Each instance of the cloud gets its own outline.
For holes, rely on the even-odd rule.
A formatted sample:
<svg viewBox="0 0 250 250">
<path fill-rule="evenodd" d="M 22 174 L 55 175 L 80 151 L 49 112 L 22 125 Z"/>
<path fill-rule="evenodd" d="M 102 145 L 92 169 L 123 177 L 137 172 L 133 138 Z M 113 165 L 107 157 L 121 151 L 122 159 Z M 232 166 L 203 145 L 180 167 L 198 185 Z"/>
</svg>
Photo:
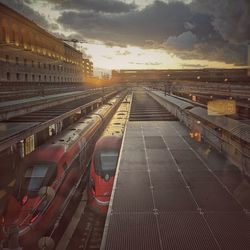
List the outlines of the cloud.
<svg viewBox="0 0 250 250">
<path fill-rule="evenodd" d="M 126 56 L 131 54 L 131 52 L 127 50 L 123 51 L 118 50 L 117 52 L 116 50 L 116 55 L 121 56 Z"/>
<path fill-rule="evenodd" d="M 207 1 L 201 0 L 193 0 L 191 7 L 194 11 L 210 16 L 213 20 L 213 24 L 216 30 L 220 33 L 224 40 L 233 43 L 242 43 L 242 41 L 250 40 L 250 1 L 248 0 L 211 0 Z"/>
<path fill-rule="evenodd" d="M 126 45 L 132 45 L 149 48 L 158 48 L 165 49 L 167 52 L 172 53 L 183 59 L 198 59 L 222 61 L 227 63 L 244 64 L 246 60 L 246 52 L 245 45 L 240 40 L 237 44 L 232 42 L 232 38 L 227 40 L 221 29 L 218 29 L 218 15 L 212 14 L 212 11 L 205 11 L 208 1 L 196 0 L 190 4 L 186 4 L 178 1 L 166 3 L 161 1 L 156 1 L 142 9 L 138 10 L 134 10 L 127 13 L 123 13 L 119 15 L 94 12 L 86 12 L 64 11 L 58 20 L 66 28 L 72 29 L 84 37 L 105 41 L 104 43 L 108 42 Z M 249 21 L 243 18 L 241 22 L 245 28 Z M 224 2 L 224 0 L 215 0 L 218 2 Z M 241 37 L 245 37 L 242 34 L 249 35 L 241 32 Z M 217 11 L 226 12 L 219 8 Z M 242 30 L 247 30 L 242 27 Z"/>
<path fill-rule="evenodd" d="M 151 39 L 158 42 L 163 41 L 170 36 L 176 36 L 186 31 L 183 24 L 190 20 L 191 12 L 189 8 L 185 4 L 178 2 L 167 4 L 160 1 L 155 1 L 154 3 L 141 10 L 132 11 L 118 15 L 107 15 L 103 13 L 89 12 L 83 12 L 65 11 L 58 20 L 62 24 L 67 28 L 73 29 L 84 36 L 95 39 L 106 40 L 111 40 L 118 43 L 144 46 L 146 41 Z"/>
<path fill-rule="evenodd" d="M 175 49 L 186 50 L 190 50 L 194 49 L 194 46 L 197 41 L 197 37 L 191 31 L 187 31 L 176 37 L 173 37 L 171 36 L 167 39 L 166 44 L 167 47 L 174 47 Z"/>
<path fill-rule="evenodd" d="M 131 3 L 129 4 L 122 1 L 116 0 L 47 0 L 57 5 L 55 6 L 61 8 L 59 9 L 74 10 L 80 11 L 87 10 L 91 10 L 95 12 L 115 13 L 119 13 L 128 12 L 137 8 L 136 4 Z"/>
<path fill-rule="evenodd" d="M 42 27 L 47 30 L 51 30 L 59 28 L 57 24 L 48 22 L 45 16 L 46 15 L 41 15 L 41 14 L 33 10 L 28 4 L 32 3 L 29 1 L 31 0 L 23 0 L 25 1 L 19 0 L 10 0 L 12 1 L 6 0 L 0 0 L 0 2 L 4 4 L 18 12 L 26 17 L 32 21 L 36 23 Z"/>
<path fill-rule="evenodd" d="M 129 62 L 129 64 L 136 65 L 142 65 L 153 66 L 157 66 L 163 64 L 159 62 Z"/>
<path fill-rule="evenodd" d="M 180 65 L 181 67 L 188 68 L 204 68 L 208 67 L 208 65 L 202 64 L 192 64 L 184 63 Z"/>
<path fill-rule="evenodd" d="M 147 48 L 162 49 L 183 59 L 200 59 L 218 61 L 240 65 L 244 65 L 246 61 L 247 50 L 246 45 L 250 38 L 250 0 L 212 0 L 208 1 L 202 0 L 184 1 L 163 1 L 157 0 L 146 6 L 138 8 L 135 4 L 129 4 L 121 0 L 45 0 L 48 2 L 54 4 L 61 14 L 58 20 L 58 24 L 63 25 L 64 30 L 71 31 L 72 35 L 80 40 L 89 39 L 101 40 L 105 45 L 112 47 L 115 46 L 123 46 L 124 48 L 129 45 Z M 0 0 L 9 5 L 42 26 L 48 29 L 51 25 L 44 16 L 32 10 L 32 4 L 36 0 L 16 0 L 10 1 L 4 0 Z"/>
<path fill-rule="evenodd" d="M 104 55 L 101 56 L 104 58 L 110 60 L 113 58 L 112 56 Z"/>
</svg>

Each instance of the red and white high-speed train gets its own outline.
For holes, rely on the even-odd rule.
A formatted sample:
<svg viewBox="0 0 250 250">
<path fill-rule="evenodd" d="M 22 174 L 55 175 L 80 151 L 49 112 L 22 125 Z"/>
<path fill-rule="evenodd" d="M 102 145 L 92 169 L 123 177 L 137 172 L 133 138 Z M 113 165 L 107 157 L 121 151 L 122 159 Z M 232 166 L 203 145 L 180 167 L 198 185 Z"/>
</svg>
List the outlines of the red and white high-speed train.
<svg viewBox="0 0 250 250">
<path fill-rule="evenodd" d="M 2 220 L 4 231 L 6 233 L 11 226 L 16 225 L 19 231 L 19 235 L 20 245 L 28 249 L 34 249 L 34 245 L 51 229 L 61 216 L 71 199 L 79 188 L 85 188 L 88 180 L 88 163 L 90 162 L 95 143 L 103 130 L 104 123 L 108 122 L 118 106 L 121 100 L 120 96 L 117 96 L 87 117 L 80 120 L 46 143 L 38 148 L 27 156 L 21 163 L 17 175 L 17 183 L 14 194 L 9 198 Z"/>
<path fill-rule="evenodd" d="M 115 173 L 123 135 L 126 123 L 128 118 L 131 98 L 132 97 L 128 96 L 122 103 L 119 108 L 95 146 L 90 169 L 90 178 L 89 195 L 88 202 L 89 206 L 97 212 L 105 215 L 108 209 L 109 204 L 112 191 Z"/>
<path fill-rule="evenodd" d="M 90 185 L 89 196 L 90 194 L 89 204 L 93 209 L 104 214 L 107 212 L 111 195 L 117 163 L 121 145 L 122 140 L 122 136 L 109 135 L 111 136 L 105 136 L 100 138 L 96 144 L 91 164 L 90 173 Z"/>
</svg>

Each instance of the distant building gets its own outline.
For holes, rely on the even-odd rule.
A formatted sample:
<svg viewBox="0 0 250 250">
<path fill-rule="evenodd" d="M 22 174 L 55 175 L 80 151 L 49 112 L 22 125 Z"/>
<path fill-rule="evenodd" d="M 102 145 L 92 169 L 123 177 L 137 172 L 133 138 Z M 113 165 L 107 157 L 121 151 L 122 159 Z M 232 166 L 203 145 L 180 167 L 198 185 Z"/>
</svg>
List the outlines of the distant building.
<svg viewBox="0 0 250 250">
<path fill-rule="evenodd" d="M 82 65 L 82 53 L 55 37 L 40 27 L 36 24 L 20 14 L 6 6 L 0 3 L 0 81 L 23 82 L 83 82 Z"/>
<path fill-rule="evenodd" d="M 93 77 L 93 62 L 92 62 L 88 59 L 83 59 L 83 70 L 84 78 L 86 79 L 92 77 Z"/>
<path fill-rule="evenodd" d="M 250 80 L 247 76 L 247 70 L 243 68 L 244 69 L 212 69 L 206 68 L 208 69 L 182 69 L 150 70 L 128 70 L 112 71 L 112 79 L 118 81 L 125 82 L 156 81 L 171 81 L 180 80 L 201 81 L 222 81 L 226 80 L 230 82 L 233 81 L 239 81 Z"/>
</svg>

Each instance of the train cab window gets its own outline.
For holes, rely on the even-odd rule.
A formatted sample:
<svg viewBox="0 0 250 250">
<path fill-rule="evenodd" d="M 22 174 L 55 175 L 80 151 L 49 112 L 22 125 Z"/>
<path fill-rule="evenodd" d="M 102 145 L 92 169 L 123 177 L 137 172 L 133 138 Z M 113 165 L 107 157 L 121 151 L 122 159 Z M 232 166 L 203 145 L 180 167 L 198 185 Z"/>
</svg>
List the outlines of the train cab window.
<svg viewBox="0 0 250 250">
<path fill-rule="evenodd" d="M 115 150 L 107 149 L 97 150 L 95 153 L 94 162 L 94 166 L 96 174 L 103 177 L 107 174 L 112 175 L 112 176 L 115 174 L 116 168 L 117 163 L 119 154 L 120 153 Z"/>
<path fill-rule="evenodd" d="M 40 163 L 42 164 L 36 164 L 31 167 L 27 168 L 24 177 L 21 189 L 23 194 L 29 194 L 30 196 L 37 195 L 37 194 L 42 186 L 46 186 L 50 184 L 54 178 L 55 170 L 56 169 L 54 164 L 44 163 L 45 164 Z"/>
<path fill-rule="evenodd" d="M 29 185 L 28 183 L 27 188 L 28 192 L 32 192 L 37 191 L 39 190 L 42 184 L 48 170 L 48 166 L 44 165 L 37 165 L 32 168 L 28 168 L 25 174 L 25 181 L 28 181 Z"/>
<path fill-rule="evenodd" d="M 102 152 L 101 151 L 100 157 L 102 169 L 105 171 L 105 170 L 109 171 L 110 170 L 114 170 L 116 168 L 118 157 L 118 152 L 114 151 L 110 151 L 104 152 L 106 151 Z"/>
</svg>

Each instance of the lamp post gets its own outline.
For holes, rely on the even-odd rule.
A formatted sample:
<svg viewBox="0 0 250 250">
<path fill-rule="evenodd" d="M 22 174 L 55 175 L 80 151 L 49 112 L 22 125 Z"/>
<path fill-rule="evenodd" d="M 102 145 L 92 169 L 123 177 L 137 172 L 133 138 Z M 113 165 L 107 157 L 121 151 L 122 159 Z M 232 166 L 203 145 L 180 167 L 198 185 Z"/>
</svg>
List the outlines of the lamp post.
<svg viewBox="0 0 250 250">
<path fill-rule="evenodd" d="M 231 85 L 228 78 L 225 78 L 224 81 L 226 83 L 228 83 L 228 89 L 231 95 Z"/>
<path fill-rule="evenodd" d="M 167 83 L 169 87 L 168 92 L 170 96 L 172 93 L 172 82 L 171 84 L 170 79 L 171 75 L 169 73 L 167 76 L 168 81 L 167 79 Z"/>
</svg>

